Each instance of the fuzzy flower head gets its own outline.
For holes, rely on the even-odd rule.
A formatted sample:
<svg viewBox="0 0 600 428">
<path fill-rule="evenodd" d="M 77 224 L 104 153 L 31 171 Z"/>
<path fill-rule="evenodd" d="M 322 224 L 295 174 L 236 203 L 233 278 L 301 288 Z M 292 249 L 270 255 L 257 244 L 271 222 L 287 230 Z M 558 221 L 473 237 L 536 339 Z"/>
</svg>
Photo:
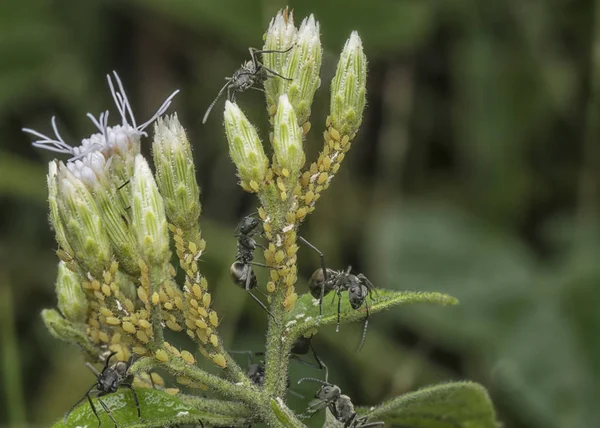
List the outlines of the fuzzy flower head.
<svg viewBox="0 0 600 428">
<path fill-rule="evenodd" d="M 99 131 L 89 137 L 82 140 L 80 146 L 72 146 L 65 142 L 58 129 L 55 116 L 51 121 L 55 137 L 50 137 L 32 129 L 26 128 L 22 130 L 39 138 L 31 144 L 36 147 L 59 153 L 71 154 L 68 164 L 77 163 L 77 166 L 69 167 L 77 176 L 78 172 L 90 178 L 99 171 L 99 165 L 107 163 L 111 158 L 116 157 L 130 160 L 132 173 L 133 160 L 140 149 L 140 139 L 142 135 L 146 136 L 145 129 L 167 110 L 178 91 L 173 92 L 150 119 L 139 125 L 137 123 L 122 83 L 117 73 L 112 72 L 116 83 L 116 88 L 111 76 L 107 75 L 108 84 L 116 106 L 121 118 L 121 125 L 108 126 L 109 111 L 105 111 L 97 118 L 90 113 L 86 114 Z M 120 162 L 115 162 L 113 167 L 118 167 Z"/>
</svg>

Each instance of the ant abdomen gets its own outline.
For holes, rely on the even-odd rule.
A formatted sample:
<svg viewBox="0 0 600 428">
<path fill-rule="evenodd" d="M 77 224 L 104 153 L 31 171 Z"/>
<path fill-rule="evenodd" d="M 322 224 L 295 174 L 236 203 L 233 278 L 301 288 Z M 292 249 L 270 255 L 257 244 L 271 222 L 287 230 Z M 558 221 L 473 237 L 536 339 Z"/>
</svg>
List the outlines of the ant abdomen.
<svg viewBox="0 0 600 428">
<path fill-rule="evenodd" d="M 331 269 L 327 268 L 327 280 L 325 280 L 324 275 L 323 269 L 319 268 L 314 272 L 309 280 L 308 285 L 311 294 L 314 298 L 318 299 L 326 295 L 333 290 L 333 278 L 336 273 Z M 321 291 L 323 287 L 323 292 Z"/>
<path fill-rule="evenodd" d="M 233 282 L 246 290 L 246 284 L 248 284 L 247 289 L 254 289 L 257 285 L 257 279 L 251 265 L 237 261 L 232 264 L 230 268 L 230 272 Z M 248 275 L 251 276 L 248 282 Z"/>
</svg>

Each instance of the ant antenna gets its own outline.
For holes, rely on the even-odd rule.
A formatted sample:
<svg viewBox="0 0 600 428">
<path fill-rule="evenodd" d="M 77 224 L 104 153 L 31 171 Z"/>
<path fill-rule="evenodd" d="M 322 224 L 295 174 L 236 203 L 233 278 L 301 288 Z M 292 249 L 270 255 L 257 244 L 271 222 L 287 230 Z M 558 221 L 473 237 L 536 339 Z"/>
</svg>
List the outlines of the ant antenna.
<svg viewBox="0 0 600 428">
<path fill-rule="evenodd" d="M 203 118 L 202 123 L 203 125 L 207 122 L 209 115 L 216 103 L 218 101 L 230 84 L 229 77 L 228 80 L 226 84 L 222 87 L 218 94 L 213 101 L 209 106 Z"/>
<path fill-rule="evenodd" d="M 328 382 L 320 380 L 320 379 L 310 377 L 307 377 L 299 379 L 297 383 L 299 384 L 305 381 L 311 381 L 323 384 L 324 385 L 330 385 Z"/>
</svg>

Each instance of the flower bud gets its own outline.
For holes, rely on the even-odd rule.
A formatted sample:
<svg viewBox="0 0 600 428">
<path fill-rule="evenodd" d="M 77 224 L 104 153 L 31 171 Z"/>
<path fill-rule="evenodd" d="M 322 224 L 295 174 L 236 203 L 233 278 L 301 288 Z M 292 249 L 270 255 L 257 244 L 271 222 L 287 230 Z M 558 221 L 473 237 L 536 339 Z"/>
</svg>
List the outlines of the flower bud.
<svg viewBox="0 0 600 428">
<path fill-rule="evenodd" d="M 170 258 L 168 230 L 163 201 L 152 173 L 146 160 L 142 155 L 137 155 L 135 159 L 135 166 L 134 175 L 131 180 L 132 191 L 132 227 L 137 239 L 139 249 L 145 260 L 152 264 L 163 264 L 168 262 Z"/>
<path fill-rule="evenodd" d="M 238 174 L 245 188 L 250 188 L 257 192 L 265 178 L 269 164 L 267 156 L 265 155 L 263 147 L 256 130 L 248 120 L 236 104 L 227 101 L 224 114 L 226 134 L 229 143 L 230 155 L 238 170 Z"/>
<path fill-rule="evenodd" d="M 197 182 L 191 147 L 183 128 L 178 120 L 177 114 L 165 119 L 159 119 L 155 125 L 155 131 L 153 149 L 153 156 L 156 169 L 156 179 L 160 192 L 164 199 L 166 213 L 170 222 L 181 229 L 189 229 L 197 224 L 201 209 L 199 198 L 200 192 Z"/>
<path fill-rule="evenodd" d="M 72 174 L 61 161 L 57 166 L 58 199 L 60 216 L 65 227 L 65 234 L 70 245 L 73 250 L 75 258 L 81 267 L 90 272 L 96 277 L 100 277 L 103 271 L 109 267 L 112 255 L 110 242 L 102 221 L 102 217 L 94 198 L 83 182 Z"/>
<path fill-rule="evenodd" d="M 297 37 L 296 46 L 291 50 L 283 73 L 284 76 L 292 79 L 291 81 L 274 78 L 270 80 L 282 80 L 282 84 L 283 88 L 282 92 L 287 94 L 290 102 L 294 109 L 300 125 L 304 124 L 309 118 L 312 104 L 315 92 L 320 85 L 320 72 L 322 57 L 322 49 L 320 39 L 319 24 L 311 13 L 310 17 L 304 19 L 300 27 Z"/>
<path fill-rule="evenodd" d="M 64 262 L 60 262 L 58 268 L 58 274 L 56 282 L 56 292 L 58 300 L 58 308 L 66 319 L 75 323 L 83 323 L 86 319 L 88 306 L 88 302 L 84 291 L 81 285 L 82 278 L 79 274 L 69 270 Z"/>
<path fill-rule="evenodd" d="M 297 177 L 298 174 L 305 161 L 305 157 L 302 144 L 302 130 L 298 125 L 295 112 L 286 95 L 285 94 L 280 97 L 277 111 L 274 123 L 274 131 L 273 146 L 275 154 L 275 158 L 280 169 L 287 169 L 290 177 Z"/>
<path fill-rule="evenodd" d="M 285 9 L 279 11 L 275 17 L 271 21 L 265 37 L 265 42 L 263 50 L 285 51 L 294 45 L 296 41 L 298 31 L 294 24 L 293 13 Z M 269 110 L 275 111 L 279 97 L 284 92 L 282 90 L 285 80 L 277 77 L 272 77 L 264 82 Z M 282 75 L 287 77 L 285 67 L 290 53 L 274 53 L 264 54 L 262 57 L 263 64 L 270 69 Z"/>
<path fill-rule="evenodd" d="M 59 214 L 58 194 L 57 169 L 58 162 L 54 160 L 49 163 L 47 179 L 49 209 L 50 207 L 49 218 L 50 222 L 55 232 L 55 238 L 61 249 L 66 252 L 69 256 L 73 257 L 74 253 L 67 239 L 65 229 Z"/>
<path fill-rule="evenodd" d="M 364 54 L 361 40 L 357 32 L 353 31 L 350 37 L 347 41 L 341 54 L 336 73 L 331 85 L 331 102 L 330 106 L 332 125 L 343 135 L 353 136 L 360 126 L 366 101 L 366 83 L 367 61 Z"/>
</svg>

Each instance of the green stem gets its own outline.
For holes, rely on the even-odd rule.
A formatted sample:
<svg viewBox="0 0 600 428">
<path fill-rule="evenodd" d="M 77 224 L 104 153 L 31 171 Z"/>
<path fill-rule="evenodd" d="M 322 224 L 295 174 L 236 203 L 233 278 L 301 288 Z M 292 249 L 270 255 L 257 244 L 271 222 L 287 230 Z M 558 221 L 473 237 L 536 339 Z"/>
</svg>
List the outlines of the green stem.
<svg viewBox="0 0 600 428">
<path fill-rule="evenodd" d="M 152 340 L 153 350 L 161 348 L 163 346 L 164 340 L 162 323 L 162 317 L 160 303 L 155 305 L 152 301 L 152 297 L 154 293 L 159 293 L 161 284 L 169 279 L 168 275 L 165 270 L 165 266 L 161 265 L 159 266 L 152 266 L 149 274 L 150 276 L 150 294 L 149 296 L 151 309 L 150 312 L 150 317 L 153 333 L 153 342 Z"/>
</svg>

